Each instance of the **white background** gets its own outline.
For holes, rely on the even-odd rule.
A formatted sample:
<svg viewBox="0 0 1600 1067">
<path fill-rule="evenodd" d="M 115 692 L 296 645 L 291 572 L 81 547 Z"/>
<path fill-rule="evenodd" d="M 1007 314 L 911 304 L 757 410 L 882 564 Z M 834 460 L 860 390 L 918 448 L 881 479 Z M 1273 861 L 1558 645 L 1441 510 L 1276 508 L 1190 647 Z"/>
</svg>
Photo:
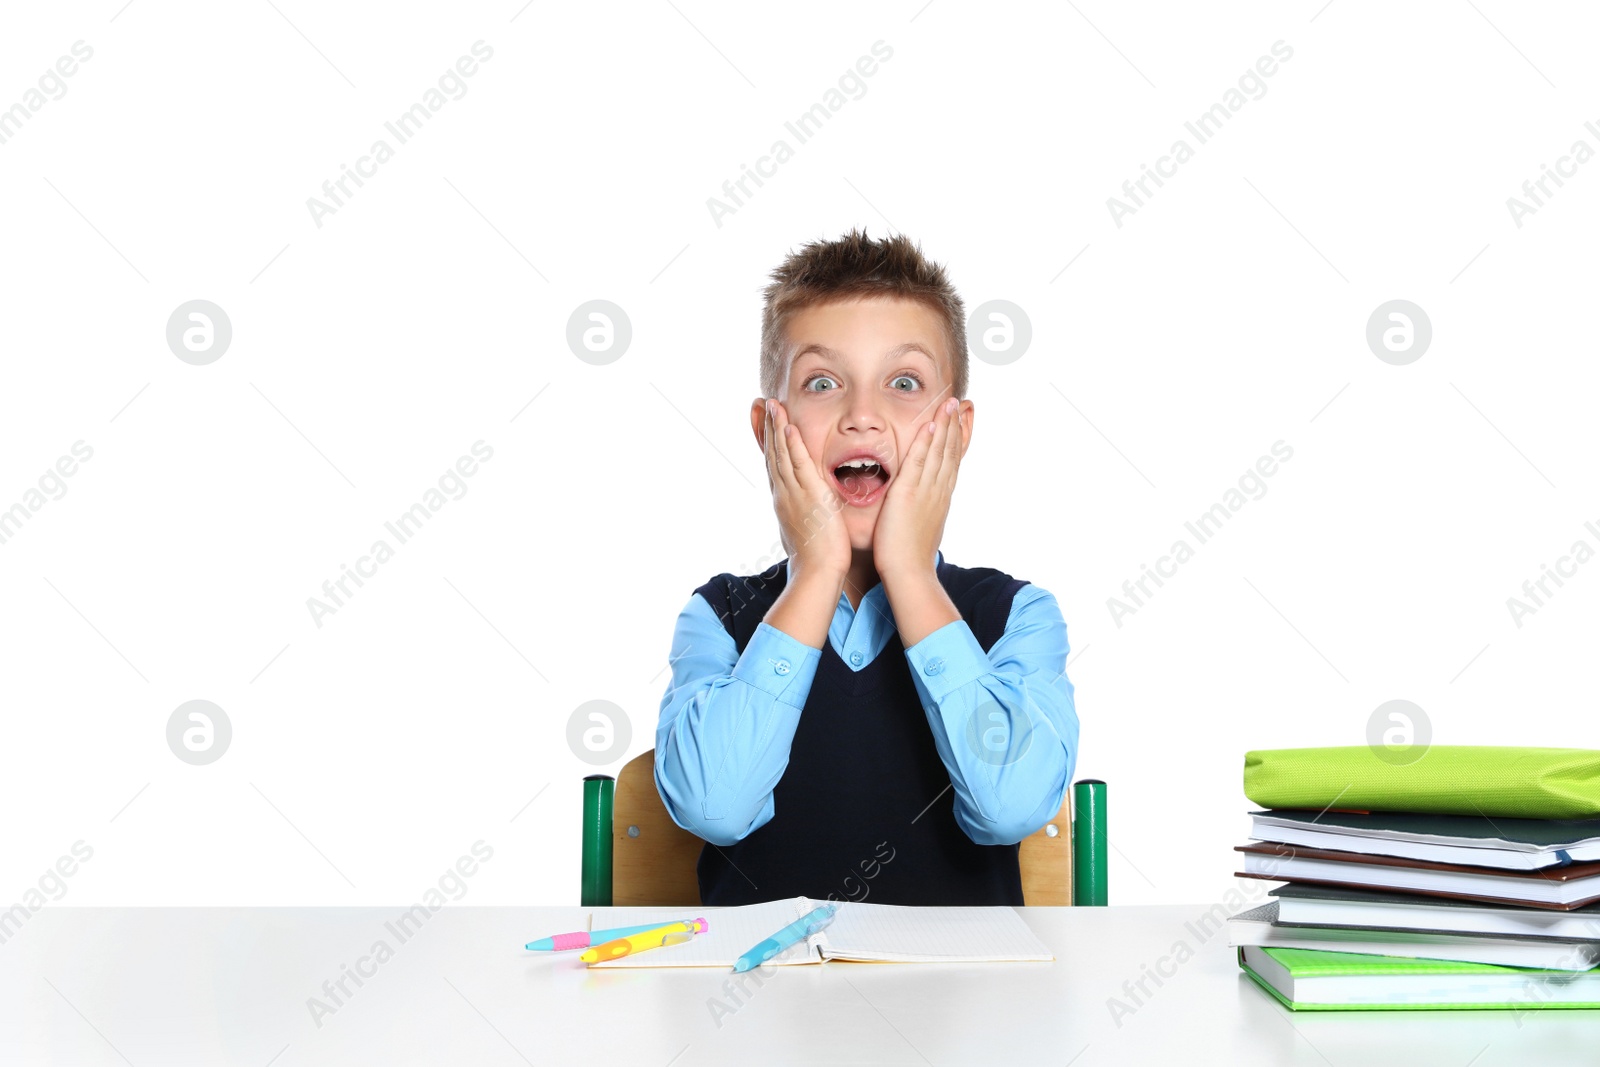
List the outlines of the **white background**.
<svg viewBox="0 0 1600 1067">
<path fill-rule="evenodd" d="M 949 271 L 970 308 L 1001 298 L 1026 310 L 1034 340 L 1015 363 L 972 362 L 976 424 L 942 547 L 953 564 L 997 567 L 1053 591 L 1068 621 L 1082 745 L 1075 776 L 1109 780 L 1113 903 L 1215 901 L 1228 889 L 1245 829 L 1242 754 L 1254 748 L 1365 743 L 1374 708 L 1399 697 L 1425 709 L 1434 742 L 1597 746 L 1591 673 L 1600 564 L 1585 567 L 1518 628 L 1505 603 L 1600 520 L 1593 484 L 1595 161 L 1517 228 L 1505 202 L 1600 120 L 1593 12 L 1578 4 L 1261 4 L 1134 13 L 1114 5 L 812 4 L 781 10 L 684 0 L 608 5 L 110 2 L 11 8 L 0 36 L 0 108 L 13 105 L 80 39 L 94 55 L 0 150 L 4 385 L 0 392 L 0 509 L 12 506 L 80 439 L 94 455 L 0 550 L 3 746 L 0 906 L 18 899 L 78 839 L 92 847 L 63 904 L 408 904 L 481 839 L 494 849 L 464 898 L 481 904 L 577 903 L 582 762 L 567 748 L 567 717 L 585 700 L 614 700 L 632 721 L 631 757 L 652 745 L 673 621 L 695 587 L 720 570 L 746 574 L 774 558 L 777 530 L 747 410 L 756 395 L 761 286 L 791 248 L 857 227 L 908 234 Z M 494 459 L 320 629 L 305 605 L 481 439 Z M 320 229 L 305 206 L 481 38 L 494 57 Z M 1117 625 L 1106 604 L 1281 439 L 1294 456 L 1143 608 Z M 214 300 L 232 319 L 232 346 L 209 366 L 184 364 L 166 347 L 166 319 L 190 299 Z M 1422 359 L 1394 367 L 1366 347 L 1366 319 L 1391 298 L 1425 308 L 1435 335 Z M 614 364 L 580 362 L 565 344 L 568 315 L 592 298 L 625 308 L 634 340 Z M 167 748 L 167 718 L 192 698 L 222 706 L 234 737 L 218 762 L 190 767 Z M 881 39 L 894 53 L 808 144 L 784 131 Z M 1184 131 L 1281 39 L 1294 54 L 1207 144 Z M 1182 136 L 1196 156 L 1119 228 L 1105 202 Z M 705 203 L 782 136 L 796 156 L 719 227 Z"/>
</svg>

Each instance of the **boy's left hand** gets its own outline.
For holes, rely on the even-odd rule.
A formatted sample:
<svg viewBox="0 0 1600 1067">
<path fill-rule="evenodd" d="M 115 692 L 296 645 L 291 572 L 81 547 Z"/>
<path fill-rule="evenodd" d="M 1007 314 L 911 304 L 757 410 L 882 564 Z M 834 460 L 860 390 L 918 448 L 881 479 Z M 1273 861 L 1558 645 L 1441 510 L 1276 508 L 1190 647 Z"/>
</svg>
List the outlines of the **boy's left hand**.
<svg viewBox="0 0 1600 1067">
<path fill-rule="evenodd" d="M 939 408 L 932 422 L 920 424 L 911 446 L 885 496 L 873 534 L 874 565 L 879 575 L 933 572 L 935 554 L 941 540 L 963 450 L 963 436 L 958 416 L 960 401 L 949 397 Z"/>
</svg>

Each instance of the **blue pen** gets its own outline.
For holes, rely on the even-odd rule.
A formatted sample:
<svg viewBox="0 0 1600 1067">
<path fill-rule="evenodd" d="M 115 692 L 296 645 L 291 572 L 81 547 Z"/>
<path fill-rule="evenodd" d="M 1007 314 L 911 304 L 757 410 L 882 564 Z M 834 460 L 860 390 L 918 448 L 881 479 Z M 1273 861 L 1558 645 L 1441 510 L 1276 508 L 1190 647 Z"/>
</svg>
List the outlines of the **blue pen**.
<svg viewBox="0 0 1600 1067">
<path fill-rule="evenodd" d="M 558 934 L 527 943 L 524 949 L 544 951 L 561 951 L 579 948 L 589 948 L 616 939 L 652 930 L 676 921 L 668 919 L 642 925 L 604 930 Z"/>
<path fill-rule="evenodd" d="M 819 906 L 808 914 L 785 927 L 741 956 L 734 965 L 734 973 L 741 973 L 759 966 L 788 948 L 829 925 L 837 912 L 839 906 L 830 904 Z"/>
</svg>

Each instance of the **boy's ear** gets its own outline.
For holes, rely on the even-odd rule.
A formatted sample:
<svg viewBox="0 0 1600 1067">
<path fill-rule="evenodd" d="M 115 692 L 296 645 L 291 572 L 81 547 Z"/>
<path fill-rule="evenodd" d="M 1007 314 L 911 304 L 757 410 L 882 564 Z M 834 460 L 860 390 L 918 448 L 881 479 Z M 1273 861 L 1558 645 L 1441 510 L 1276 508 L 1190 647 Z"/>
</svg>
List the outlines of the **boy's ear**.
<svg viewBox="0 0 1600 1067">
<path fill-rule="evenodd" d="M 975 416 L 975 410 L 973 402 L 969 400 L 961 400 L 956 413 L 960 423 L 963 438 L 962 443 L 961 456 L 964 457 L 967 450 L 970 446 Z"/>
<path fill-rule="evenodd" d="M 751 413 L 751 421 L 752 429 L 760 450 L 765 452 L 764 430 L 765 410 L 765 398 L 757 398 L 752 402 Z"/>
</svg>

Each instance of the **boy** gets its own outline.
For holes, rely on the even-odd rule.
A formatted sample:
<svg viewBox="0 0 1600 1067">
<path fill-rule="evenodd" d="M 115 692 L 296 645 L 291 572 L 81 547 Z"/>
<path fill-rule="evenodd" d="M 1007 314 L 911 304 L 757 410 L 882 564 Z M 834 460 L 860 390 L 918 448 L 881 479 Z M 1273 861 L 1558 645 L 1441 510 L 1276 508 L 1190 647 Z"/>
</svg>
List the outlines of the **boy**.
<svg viewBox="0 0 1600 1067">
<path fill-rule="evenodd" d="M 837 241 L 810 243 L 773 272 L 763 317 L 761 398 L 752 403 L 751 424 L 765 459 L 786 559 L 757 575 L 719 574 L 697 589 L 677 619 L 671 650 L 673 678 L 661 705 L 654 780 L 673 821 L 706 841 L 696 869 L 704 905 L 736 905 L 793 896 L 926 905 L 1022 905 L 1017 843 L 1057 815 L 1074 767 L 1078 738 L 1065 623 L 1051 594 L 995 569 L 955 567 L 937 551 L 959 465 L 973 433 L 963 304 L 944 274 L 903 236 L 874 241 L 854 231 Z"/>
</svg>

